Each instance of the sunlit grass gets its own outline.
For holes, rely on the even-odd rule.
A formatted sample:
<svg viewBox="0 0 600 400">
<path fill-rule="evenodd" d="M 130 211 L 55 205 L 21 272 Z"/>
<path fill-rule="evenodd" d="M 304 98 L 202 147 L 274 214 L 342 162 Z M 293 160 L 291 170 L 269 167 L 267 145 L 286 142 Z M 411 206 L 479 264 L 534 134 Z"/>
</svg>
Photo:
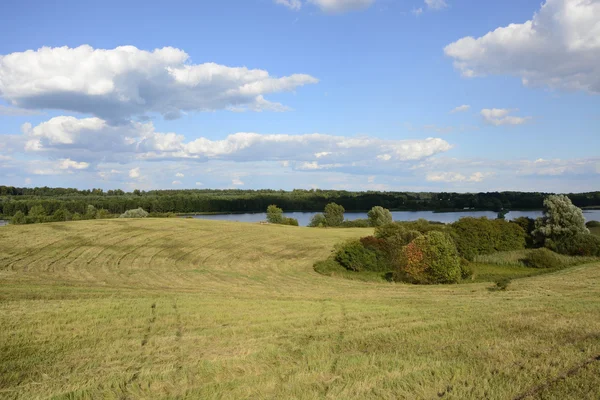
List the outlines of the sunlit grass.
<svg viewBox="0 0 600 400">
<path fill-rule="evenodd" d="M 369 229 L 316 229 L 179 219 L 94 221 L 3 227 L 0 235 L 0 398 L 203 398 L 341 399 L 396 398 L 510 399 L 548 382 L 533 398 L 600 398 L 600 375 L 594 362 L 563 380 L 552 379 L 600 354 L 600 262 L 535 277 L 514 280 L 506 292 L 491 292 L 489 282 L 430 287 L 380 282 L 364 282 L 320 275 L 312 269 L 315 262 L 327 258 L 336 242 L 369 234 Z"/>
</svg>

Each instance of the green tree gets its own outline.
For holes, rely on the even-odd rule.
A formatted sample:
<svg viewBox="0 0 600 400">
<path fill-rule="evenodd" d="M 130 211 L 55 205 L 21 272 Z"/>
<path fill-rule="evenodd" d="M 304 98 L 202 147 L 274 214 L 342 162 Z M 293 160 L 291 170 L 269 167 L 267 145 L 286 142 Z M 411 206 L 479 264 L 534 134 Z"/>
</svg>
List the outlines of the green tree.
<svg viewBox="0 0 600 400">
<path fill-rule="evenodd" d="M 36 223 L 43 222 L 45 221 L 46 213 L 45 209 L 40 205 L 34 205 L 29 211 L 28 216 L 32 218 Z"/>
<path fill-rule="evenodd" d="M 568 237 L 580 234 L 589 234 L 590 232 L 585 225 L 585 219 L 581 209 L 575 206 L 567 196 L 563 195 L 550 195 L 544 202 L 544 217 L 536 219 L 535 228 L 533 235 L 538 243 L 547 247 L 552 248 L 560 241 Z"/>
<path fill-rule="evenodd" d="M 310 227 L 325 227 L 327 223 L 324 215 L 320 213 L 317 213 L 312 217 L 310 223 L 307 225 Z"/>
<path fill-rule="evenodd" d="M 97 219 L 106 219 L 111 217 L 109 216 L 111 216 L 109 211 L 105 209 L 98 209 L 95 215 L 96 220 Z"/>
<path fill-rule="evenodd" d="M 17 225 L 24 224 L 26 223 L 26 219 L 25 214 L 21 211 L 17 211 L 13 217 L 11 219 L 11 224 Z"/>
<path fill-rule="evenodd" d="M 52 220 L 58 222 L 67 221 L 71 219 L 71 213 L 67 210 L 64 208 L 59 208 L 54 212 L 52 216 Z"/>
<path fill-rule="evenodd" d="M 84 216 L 85 219 L 94 219 L 96 216 L 97 210 L 95 209 L 97 208 L 92 205 L 88 205 L 86 209 L 86 212 Z"/>
<path fill-rule="evenodd" d="M 267 220 L 269 223 L 276 224 L 281 224 L 284 220 L 283 214 L 283 210 L 275 205 L 269 205 L 267 209 Z"/>
<path fill-rule="evenodd" d="M 380 206 L 375 206 L 367 213 L 371 226 L 376 227 L 382 226 L 393 222 L 393 218 L 391 212 L 387 209 Z"/>
<path fill-rule="evenodd" d="M 333 227 L 337 227 L 341 225 L 344 219 L 344 214 L 345 210 L 344 207 L 335 203 L 330 203 L 325 206 L 324 214 L 323 214 L 326 222 L 326 226 Z"/>
<path fill-rule="evenodd" d="M 141 208 L 137 208 L 137 209 L 128 210 L 124 212 L 124 213 L 120 215 L 120 218 L 144 218 L 148 217 L 149 214 L 145 210 Z"/>
</svg>

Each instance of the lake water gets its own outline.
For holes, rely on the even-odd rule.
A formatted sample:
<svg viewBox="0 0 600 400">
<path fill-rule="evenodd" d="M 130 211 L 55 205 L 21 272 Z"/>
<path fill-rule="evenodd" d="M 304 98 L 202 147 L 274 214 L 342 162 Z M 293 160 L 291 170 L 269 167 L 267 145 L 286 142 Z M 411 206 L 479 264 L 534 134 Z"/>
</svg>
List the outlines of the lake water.
<svg viewBox="0 0 600 400">
<path fill-rule="evenodd" d="M 394 221 L 414 221 L 422 218 L 431 221 L 437 221 L 445 223 L 452 223 L 463 217 L 486 217 L 492 219 L 497 218 L 497 213 L 492 211 L 474 211 L 454 212 L 436 213 L 432 211 L 417 211 L 413 212 L 403 211 L 392 212 Z M 243 222 L 252 222 L 254 223 L 266 220 L 266 213 L 247 213 L 243 214 L 224 214 L 202 215 L 194 215 L 193 217 L 198 219 L 221 220 Z M 294 218 L 298 220 L 300 226 L 307 226 L 316 212 L 289 212 L 283 214 L 287 217 Z M 508 220 L 520 217 L 524 217 L 537 218 L 542 216 L 542 211 L 511 211 L 506 216 Z M 586 221 L 595 220 L 600 221 L 600 210 L 583 211 Z M 367 218 L 367 213 L 355 212 L 346 212 L 344 217 L 348 220 Z"/>
</svg>

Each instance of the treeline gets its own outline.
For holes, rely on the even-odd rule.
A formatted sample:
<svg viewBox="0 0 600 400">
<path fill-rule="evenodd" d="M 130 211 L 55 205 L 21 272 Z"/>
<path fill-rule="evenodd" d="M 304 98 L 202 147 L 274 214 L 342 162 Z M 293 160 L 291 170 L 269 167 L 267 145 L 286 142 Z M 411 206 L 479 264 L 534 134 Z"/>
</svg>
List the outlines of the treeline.
<svg viewBox="0 0 600 400">
<path fill-rule="evenodd" d="M 59 209 L 64 209 L 72 213 L 85 214 L 88 205 L 107 210 L 110 214 L 120 214 L 130 209 L 142 208 L 153 213 L 202 213 L 263 212 L 270 204 L 276 204 L 287 211 L 322 211 L 327 204 L 334 202 L 342 206 L 348 211 L 365 211 L 377 206 L 397 211 L 417 211 L 421 210 L 446 211 L 467 209 L 492 211 L 541 209 L 548 193 L 522 192 L 462 193 L 368 192 L 356 192 L 325 190 L 299 190 L 287 191 L 265 190 L 166 190 L 125 192 L 121 190 L 102 191 L 102 189 L 80 190 L 69 188 L 19 188 L 7 186 L 0 186 L 0 215 L 7 217 L 13 216 L 18 210 L 27 214 L 32 207 L 40 205 L 49 216 Z M 577 207 L 600 206 L 600 192 L 567 195 Z"/>
</svg>

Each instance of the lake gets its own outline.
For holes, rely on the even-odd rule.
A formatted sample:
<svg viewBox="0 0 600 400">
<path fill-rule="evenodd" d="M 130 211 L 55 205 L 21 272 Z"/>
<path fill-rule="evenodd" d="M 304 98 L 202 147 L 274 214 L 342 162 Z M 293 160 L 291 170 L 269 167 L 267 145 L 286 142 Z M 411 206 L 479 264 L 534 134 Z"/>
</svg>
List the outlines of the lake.
<svg viewBox="0 0 600 400">
<path fill-rule="evenodd" d="M 414 221 L 422 218 L 431 221 L 436 221 L 446 223 L 452 223 L 463 217 L 486 217 L 492 219 L 497 218 L 497 213 L 492 211 L 473 211 L 451 212 L 438 213 L 431 211 L 396 211 L 392 213 L 394 221 Z M 246 213 L 242 214 L 222 214 L 200 215 L 191 216 L 198 219 L 221 220 L 244 222 L 252 222 L 254 223 L 266 220 L 266 213 Z M 300 226 L 307 226 L 316 212 L 285 212 L 284 216 L 297 219 Z M 508 220 L 520 217 L 524 217 L 537 218 L 542 216 L 542 211 L 511 211 L 506 216 Z M 583 211 L 586 221 L 595 220 L 600 221 L 600 210 Z M 344 217 L 348 220 L 354 220 L 368 217 L 366 212 L 346 212 Z"/>
</svg>

